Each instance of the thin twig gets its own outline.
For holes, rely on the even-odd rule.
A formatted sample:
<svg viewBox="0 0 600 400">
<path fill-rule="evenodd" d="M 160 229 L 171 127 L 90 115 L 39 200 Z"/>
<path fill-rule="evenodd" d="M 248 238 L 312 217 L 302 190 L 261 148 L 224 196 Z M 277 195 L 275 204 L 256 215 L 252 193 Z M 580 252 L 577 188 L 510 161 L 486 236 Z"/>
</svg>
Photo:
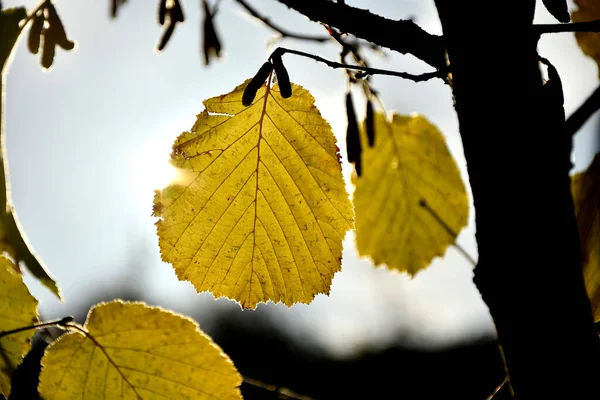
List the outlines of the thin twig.
<svg viewBox="0 0 600 400">
<path fill-rule="evenodd" d="M 49 321 L 43 322 L 9 330 L 0 332 L 0 338 L 13 334 L 29 330 L 49 327 L 53 327 L 66 328 L 69 323 L 73 321 L 73 317 L 66 317 L 58 319 Z"/>
<path fill-rule="evenodd" d="M 363 71 L 368 74 L 373 75 L 381 75 L 394 76 L 418 82 L 426 81 L 435 78 L 443 79 L 443 72 L 439 71 L 430 72 L 417 75 L 404 72 L 393 71 L 362 66 L 345 64 L 328 60 L 319 56 L 297 50 L 279 47 L 271 54 L 270 58 L 276 55 L 282 56 L 287 53 L 306 57 L 325 64 L 334 69 L 340 68 Z"/>
<path fill-rule="evenodd" d="M 458 234 L 430 207 L 424 199 L 420 199 L 419 205 L 431 214 L 442 227 L 455 239 L 457 238 Z M 477 263 L 473 257 L 460 245 L 455 241 L 453 245 L 475 268 Z"/>
<path fill-rule="evenodd" d="M 580 22 L 564 24 L 541 24 L 533 25 L 532 28 L 534 34 L 539 35 L 549 33 L 579 32 L 600 32 L 600 20 L 593 20 L 595 21 Z"/>
<path fill-rule="evenodd" d="M 283 387 L 278 387 L 277 385 L 264 383 L 264 382 L 245 376 L 243 376 L 243 382 L 246 384 L 263 389 L 270 392 L 277 393 L 281 399 L 306 400 L 316 400 L 309 396 L 304 395 L 296 393 L 287 388 Z"/>
<path fill-rule="evenodd" d="M 565 123 L 565 130 L 567 135 L 572 136 L 580 129 L 583 125 L 600 107 L 600 85 L 585 101 L 574 113 L 569 116 Z"/>
<path fill-rule="evenodd" d="M 503 380 L 495 389 L 487 398 L 486 400 L 492 400 L 500 391 L 507 382 L 508 384 L 508 376 L 506 376 Z"/>
<path fill-rule="evenodd" d="M 20 26 L 21 28 L 25 27 L 30 20 L 46 5 L 46 3 L 50 2 L 50 0 L 41 0 L 34 8 L 33 10 L 29 12 L 26 18 L 20 22 Z"/>
<path fill-rule="evenodd" d="M 301 40 L 320 42 L 325 42 L 331 40 L 331 37 L 327 36 L 308 35 L 297 33 L 291 32 L 279 26 L 274 24 L 269 18 L 262 15 L 260 13 L 244 0 L 234 0 L 239 4 L 253 17 L 259 20 L 264 24 L 280 34 L 282 38 L 289 38 Z"/>
</svg>

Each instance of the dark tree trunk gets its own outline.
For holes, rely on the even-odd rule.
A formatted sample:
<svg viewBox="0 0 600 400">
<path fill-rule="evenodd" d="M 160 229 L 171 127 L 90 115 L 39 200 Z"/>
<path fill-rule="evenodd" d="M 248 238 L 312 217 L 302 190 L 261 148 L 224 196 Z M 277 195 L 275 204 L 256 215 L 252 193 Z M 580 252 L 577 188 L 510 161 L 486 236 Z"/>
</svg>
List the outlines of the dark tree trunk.
<svg viewBox="0 0 600 400">
<path fill-rule="evenodd" d="M 569 151 L 564 134 L 564 116 L 560 116 L 544 96 L 536 49 L 536 41 L 531 32 L 535 0 L 519 0 L 480 2 L 457 0 L 436 0 L 451 67 L 454 97 L 475 205 L 479 261 L 475 271 L 475 282 L 494 319 L 516 399 L 600 399 L 600 343 L 595 332 L 579 259 L 579 241 L 570 190 L 567 155 Z"/>
<path fill-rule="evenodd" d="M 410 21 L 395 21 L 337 2 L 322 0 L 316 8 L 313 3 L 301 0 L 277 0 L 309 17 L 402 53 L 409 53 L 437 68 L 446 48 L 451 66 L 453 93 L 474 200 L 479 260 L 475 272 L 475 282 L 494 319 L 516 399 L 600 399 L 600 342 L 594 328 L 590 305 L 585 290 L 579 256 L 579 240 L 570 189 L 569 168 L 570 140 L 565 139 L 563 103 L 550 101 L 543 86 L 536 50 L 537 39 L 531 36 L 535 0 L 479 1 L 453 0 L 435 0 L 444 33 L 443 39 L 415 28 Z"/>
</svg>

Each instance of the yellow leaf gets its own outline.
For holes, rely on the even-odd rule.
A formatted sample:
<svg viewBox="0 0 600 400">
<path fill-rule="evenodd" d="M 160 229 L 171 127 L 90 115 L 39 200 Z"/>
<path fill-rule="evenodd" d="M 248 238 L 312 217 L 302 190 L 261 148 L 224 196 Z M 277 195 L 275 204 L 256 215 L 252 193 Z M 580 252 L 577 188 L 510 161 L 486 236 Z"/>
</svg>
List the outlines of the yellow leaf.
<svg viewBox="0 0 600 400">
<path fill-rule="evenodd" d="M 113 302 L 97 304 L 91 309 L 84 327 L 90 336 L 74 331 L 62 336 L 48 347 L 42 361 L 39 390 L 42 397 L 49 400 L 160 399 L 241 399 L 239 388 L 241 377 L 228 357 L 201 331 L 196 323 L 189 319 L 155 307 L 149 307 L 142 303 Z"/>
<path fill-rule="evenodd" d="M 337 146 L 329 125 L 320 115 L 309 92 L 298 85 L 293 85 L 293 97 L 286 99 L 281 98 L 277 86 L 263 85 L 252 104 L 246 108 L 240 100 L 249 80 L 227 94 L 204 101 L 206 110 L 201 113 L 191 131 L 181 134 L 174 143 L 171 163 L 182 171 L 182 178 L 161 191 L 156 191 L 154 215 L 162 218 L 156 223 L 163 260 L 172 263 L 179 279 L 191 281 L 198 291 L 211 291 L 215 297 L 224 296 L 238 300 L 244 308 L 254 308 L 258 302 L 273 301 L 291 305 L 297 302 L 309 303 L 317 293 L 329 293 L 332 277 L 340 268 L 343 239 L 348 229 L 352 228 L 353 212 L 342 175 Z"/>
<path fill-rule="evenodd" d="M 60 299 L 60 291 L 54 279 L 46 269 L 40 259 L 34 253 L 23 232 L 11 203 L 9 192 L 8 177 L 5 171 L 6 165 L 5 155 L 0 150 L 0 254 L 6 252 L 17 262 L 23 262 L 33 275 L 40 280 L 42 284 L 48 288 Z M 3 109 L 4 79 L 10 57 L 15 47 L 16 40 L 23 29 L 18 25 L 28 15 L 23 7 L 7 9 L 0 11 L 0 131 L 1 141 L 5 144 L 3 120 Z"/>
<path fill-rule="evenodd" d="M 575 211 L 576 213 L 579 231 L 583 269 L 586 288 L 592 305 L 593 314 L 596 321 L 600 321 L 600 153 L 598 153 L 586 171 L 576 174 L 572 177 L 571 184 Z"/>
<path fill-rule="evenodd" d="M 17 267 L 8 259 L 0 256 L 0 331 L 6 331 L 31 325 L 38 322 L 37 301 L 29 292 L 22 279 L 21 274 L 17 272 Z M 0 394 L 9 395 L 12 372 L 20 363 L 24 355 L 31 349 L 31 339 L 35 332 L 34 330 L 29 330 L 0 337 Z"/>
<path fill-rule="evenodd" d="M 571 14 L 572 22 L 586 22 L 600 19 L 600 3 L 596 0 L 575 0 L 574 3 L 579 7 Z M 586 55 L 594 59 L 596 63 L 600 63 L 600 33 L 590 32 L 574 32 L 579 46 Z"/>
<path fill-rule="evenodd" d="M 446 146 L 445 141 L 438 129 L 422 116 L 408 116 L 394 115 L 390 122 L 379 112 L 374 120 L 377 139 L 373 148 L 366 145 L 366 135 L 363 128 L 360 135 L 363 145 L 363 171 L 360 178 L 354 178 L 355 183 L 354 202 L 356 214 L 356 240 L 359 253 L 364 256 L 370 256 L 376 265 L 386 264 L 389 268 L 407 272 L 412 275 L 429 265 L 433 257 L 442 255 L 447 247 L 455 242 L 455 235 L 466 225 L 468 217 L 468 202 L 465 187 L 456 164 Z"/>
</svg>

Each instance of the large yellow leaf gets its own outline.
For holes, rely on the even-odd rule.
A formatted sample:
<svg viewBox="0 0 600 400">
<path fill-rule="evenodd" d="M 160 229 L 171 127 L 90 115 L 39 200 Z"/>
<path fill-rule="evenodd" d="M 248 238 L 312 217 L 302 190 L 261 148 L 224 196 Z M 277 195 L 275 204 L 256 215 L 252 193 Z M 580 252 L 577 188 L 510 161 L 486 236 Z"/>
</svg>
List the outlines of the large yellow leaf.
<svg viewBox="0 0 600 400">
<path fill-rule="evenodd" d="M 578 44 L 584 53 L 588 56 L 594 59 L 596 63 L 600 63 L 600 33 L 590 32 L 575 32 L 575 36 Z M 575 0 L 574 2 L 579 8 L 572 13 L 572 22 L 585 22 L 600 19 L 600 2 L 596 0 Z"/>
<path fill-rule="evenodd" d="M 582 261 L 587 292 L 590 299 L 595 320 L 600 322 L 600 153 L 595 156 L 592 163 L 585 172 L 575 174 L 572 178 L 572 189 L 574 205 L 578 223 L 582 254 Z"/>
<path fill-rule="evenodd" d="M 282 99 L 276 86 L 262 85 L 253 104 L 246 108 L 241 101 L 247 81 L 231 92 L 205 101 L 206 110 L 201 113 L 191 131 L 181 134 L 173 144 L 172 164 L 181 169 L 182 178 L 161 191 L 156 191 L 154 215 L 162 218 L 156 223 L 163 260 L 172 263 L 179 279 L 191 281 L 198 291 L 211 291 L 215 297 L 224 296 L 238 300 L 244 308 L 254 308 L 258 302 L 281 301 L 288 306 L 297 302 L 309 303 L 317 293 L 329 293 L 332 277 L 340 268 L 343 239 L 348 229 L 352 228 L 353 211 L 341 172 L 338 150 L 331 129 L 314 105 L 314 98 L 302 87 L 293 84 L 293 97 Z"/>
<path fill-rule="evenodd" d="M 0 331 L 7 331 L 32 325 L 38 322 L 37 301 L 29 292 L 14 264 L 4 257 L 0 256 Z M 33 329 L 0 337 L 0 393 L 9 396 L 12 372 L 20 363 L 24 355 L 30 350 L 32 337 L 35 332 Z"/>
<path fill-rule="evenodd" d="M 128 303 L 114 301 L 93 306 L 89 314 L 85 327 L 91 338 L 76 331 L 62 336 L 48 347 L 42 361 L 39 390 L 42 397 L 49 400 L 96 400 L 205 399 L 241 399 L 239 388 L 241 377 L 230 360 L 199 328 L 192 320 L 155 307 L 149 307 L 141 303 Z"/>
<path fill-rule="evenodd" d="M 361 178 L 355 178 L 354 202 L 356 214 L 356 240 L 359 253 L 364 256 L 370 256 L 376 265 L 386 264 L 389 268 L 407 272 L 412 275 L 429 265 L 434 256 L 441 256 L 447 247 L 455 242 L 456 237 L 452 232 L 457 233 L 466 225 L 468 216 L 468 202 L 465 187 L 456 164 L 446 146 L 445 141 L 439 130 L 422 116 L 409 116 L 393 115 L 391 122 L 379 112 L 374 120 L 377 139 L 373 148 L 366 145 L 366 136 L 364 129 L 360 132 L 363 143 L 363 168 Z"/>
</svg>

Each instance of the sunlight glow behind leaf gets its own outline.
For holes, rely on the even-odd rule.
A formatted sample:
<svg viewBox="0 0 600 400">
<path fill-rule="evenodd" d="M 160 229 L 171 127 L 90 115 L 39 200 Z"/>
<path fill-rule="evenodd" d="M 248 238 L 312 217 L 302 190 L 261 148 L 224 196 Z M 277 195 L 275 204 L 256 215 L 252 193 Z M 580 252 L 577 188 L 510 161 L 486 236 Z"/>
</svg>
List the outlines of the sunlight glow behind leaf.
<svg viewBox="0 0 600 400">
<path fill-rule="evenodd" d="M 131 181 L 134 193 L 145 201 L 152 198 L 153 192 L 156 188 L 164 187 L 178 178 L 178 170 L 169 163 L 169 149 L 173 138 L 167 137 L 154 137 L 145 142 L 142 146 L 135 150 L 130 161 Z"/>
</svg>

